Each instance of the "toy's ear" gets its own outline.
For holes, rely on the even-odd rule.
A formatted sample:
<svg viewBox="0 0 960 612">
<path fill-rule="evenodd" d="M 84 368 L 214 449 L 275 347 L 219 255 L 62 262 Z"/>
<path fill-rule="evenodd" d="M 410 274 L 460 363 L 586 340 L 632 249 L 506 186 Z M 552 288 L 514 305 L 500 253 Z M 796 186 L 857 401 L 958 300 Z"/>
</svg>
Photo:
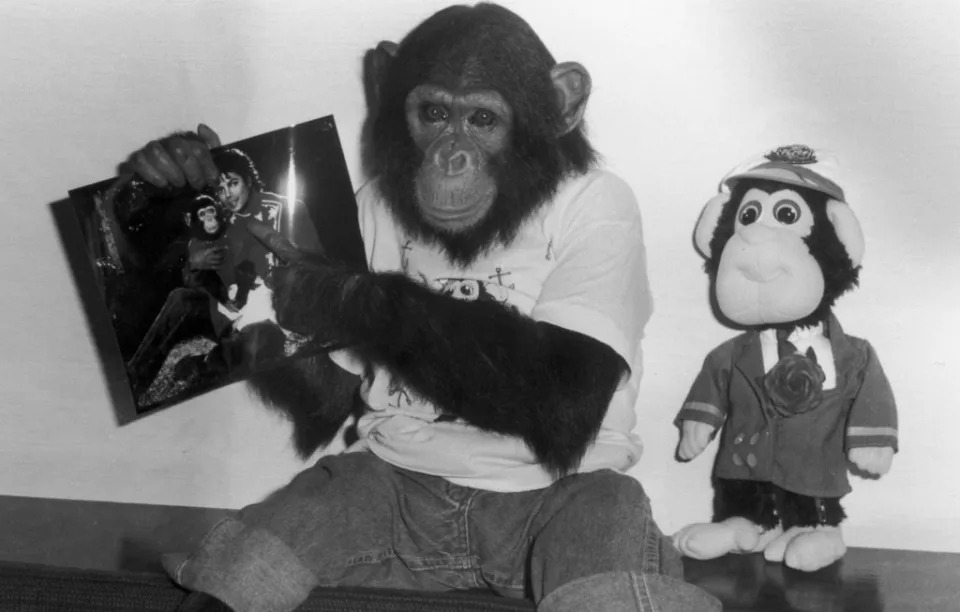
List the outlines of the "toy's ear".
<svg viewBox="0 0 960 612">
<path fill-rule="evenodd" d="M 729 200 L 730 194 L 726 192 L 721 192 L 709 200 L 705 205 L 698 220 L 694 233 L 694 239 L 697 250 L 706 258 L 709 259 L 711 255 L 710 250 L 710 244 L 721 213 L 724 206 Z"/>
<path fill-rule="evenodd" d="M 827 202 L 827 217 L 831 222 L 840 241 L 844 246 L 855 269 L 861 263 L 865 248 L 865 243 L 861 227 L 850 206 L 837 200 L 832 199 Z"/>
</svg>

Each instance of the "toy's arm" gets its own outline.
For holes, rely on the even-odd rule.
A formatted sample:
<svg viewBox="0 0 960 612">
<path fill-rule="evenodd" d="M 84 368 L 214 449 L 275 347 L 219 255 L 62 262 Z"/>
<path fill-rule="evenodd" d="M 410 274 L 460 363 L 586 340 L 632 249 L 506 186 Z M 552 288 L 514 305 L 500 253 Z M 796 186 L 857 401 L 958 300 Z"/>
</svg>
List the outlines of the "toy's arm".
<svg viewBox="0 0 960 612">
<path fill-rule="evenodd" d="M 703 422 L 688 420 L 683 420 L 681 427 L 681 437 L 677 452 L 677 457 L 683 461 L 687 461 L 691 460 L 700 454 L 706 447 L 716 429 L 714 426 Z"/>
<path fill-rule="evenodd" d="M 725 419 L 725 398 L 729 377 L 728 361 L 724 356 L 725 350 L 721 347 L 710 354 L 705 361 L 701 370 L 694 382 L 682 407 L 674 422 L 680 429 L 680 440 L 677 450 L 677 458 L 683 461 L 691 460 L 700 454 L 707 446 L 715 433 L 722 425 Z"/>
<path fill-rule="evenodd" d="M 897 413 L 893 393 L 874 350 L 867 342 L 863 341 L 866 355 L 861 386 L 854 400 L 847 425 L 846 436 L 846 445 L 849 460 L 860 469 L 875 476 L 881 476 L 889 471 L 893 457 L 898 448 Z"/>
</svg>

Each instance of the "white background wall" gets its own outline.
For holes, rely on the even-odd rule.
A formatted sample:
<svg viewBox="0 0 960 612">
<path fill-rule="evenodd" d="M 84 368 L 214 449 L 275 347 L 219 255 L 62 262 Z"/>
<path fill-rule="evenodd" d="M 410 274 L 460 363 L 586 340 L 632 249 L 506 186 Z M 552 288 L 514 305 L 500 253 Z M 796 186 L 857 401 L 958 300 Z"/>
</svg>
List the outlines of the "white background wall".
<svg viewBox="0 0 960 612">
<path fill-rule="evenodd" d="M 656 310 L 646 341 L 646 372 L 638 411 L 647 452 L 635 471 L 653 497 L 656 516 L 667 532 L 709 515 L 709 455 L 683 466 L 672 459 L 677 434 L 670 423 L 707 351 L 733 333 L 710 317 L 706 279 L 689 237 L 701 206 L 728 167 L 775 145 L 800 142 L 833 149 L 842 156 L 849 199 L 862 221 L 868 244 L 859 291 L 842 298 L 837 311 L 848 332 L 871 339 L 891 380 L 900 406 L 902 449 L 889 476 L 873 483 L 854 479 L 846 531 L 850 544 L 960 551 L 960 443 L 960 362 L 958 358 L 960 273 L 960 2 L 944 1 L 812 1 L 516 0 L 505 2 L 532 23 L 559 60 L 580 60 L 592 71 L 595 87 L 588 118 L 592 139 L 611 167 L 633 184 L 643 208 Z M 208 121 L 229 141 L 329 113 L 335 114 L 355 185 L 360 183 L 358 137 L 364 109 L 360 77 L 362 52 L 381 39 L 397 39 L 444 2 L 436 0 L 118 2 L 25 0 L 0 7 L 0 161 L 6 238 L 0 241 L 0 493 L 7 494 L 234 507 L 254 501 L 302 467 L 288 446 L 289 426 L 251 400 L 239 384 L 117 428 L 104 379 L 49 208 L 70 188 L 108 177 L 127 154 L 151 138 Z"/>
</svg>

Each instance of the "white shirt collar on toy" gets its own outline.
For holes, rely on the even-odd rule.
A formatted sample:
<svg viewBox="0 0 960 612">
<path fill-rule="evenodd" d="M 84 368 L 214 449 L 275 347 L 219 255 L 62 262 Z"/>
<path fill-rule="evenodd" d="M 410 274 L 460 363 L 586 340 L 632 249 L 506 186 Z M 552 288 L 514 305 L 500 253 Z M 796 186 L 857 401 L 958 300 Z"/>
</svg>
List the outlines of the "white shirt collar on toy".
<svg viewBox="0 0 960 612">
<path fill-rule="evenodd" d="M 823 323 L 807 328 L 797 328 L 789 335 L 788 339 L 797 349 L 801 353 L 806 353 L 807 349 L 812 347 L 818 362 L 824 373 L 825 379 L 822 389 L 832 389 L 836 383 L 836 370 L 831 346 L 829 340 L 823 333 Z M 770 371 L 779 360 L 776 334 L 776 330 L 768 329 L 760 332 L 760 339 L 765 373 Z"/>
</svg>

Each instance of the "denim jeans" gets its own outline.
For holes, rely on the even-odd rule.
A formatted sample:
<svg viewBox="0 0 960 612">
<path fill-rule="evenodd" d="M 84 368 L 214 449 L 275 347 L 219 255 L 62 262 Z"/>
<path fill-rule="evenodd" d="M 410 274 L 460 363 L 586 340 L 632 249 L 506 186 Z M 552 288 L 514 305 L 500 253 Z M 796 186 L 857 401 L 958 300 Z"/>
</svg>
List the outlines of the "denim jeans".
<svg viewBox="0 0 960 612">
<path fill-rule="evenodd" d="M 454 485 L 444 479 L 397 468 L 366 452 L 324 457 L 296 477 L 288 486 L 215 526 L 192 556 L 168 556 L 164 562 L 174 579 L 187 589 L 213 594 L 239 612 L 294 610 L 316 586 L 364 586 L 426 590 L 488 589 L 505 596 L 531 598 L 542 611 L 700 611 L 721 610 L 718 600 L 682 580 L 681 556 L 654 523 L 643 487 L 632 478 L 609 470 L 565 477 L 546 489 L 514 493 L 491 492 Z"/>
</svg>

